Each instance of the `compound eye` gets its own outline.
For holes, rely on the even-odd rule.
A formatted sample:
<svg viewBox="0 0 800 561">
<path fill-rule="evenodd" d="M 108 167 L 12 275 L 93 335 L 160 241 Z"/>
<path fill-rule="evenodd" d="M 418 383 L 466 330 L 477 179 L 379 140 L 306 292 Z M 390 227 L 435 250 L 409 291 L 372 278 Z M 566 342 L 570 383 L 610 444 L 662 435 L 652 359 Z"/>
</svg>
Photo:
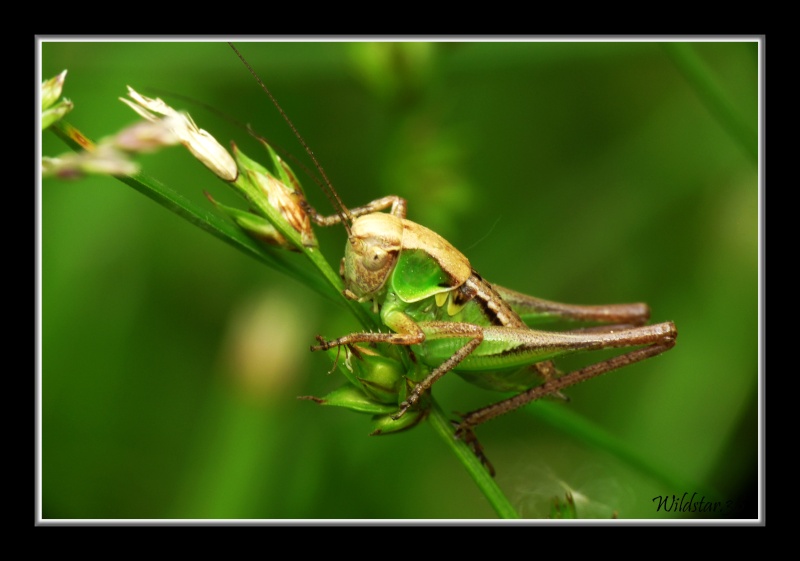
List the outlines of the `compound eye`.
<svg viewBox="0 0 800 561">
<path fill-rule="evenodd" d="M 372 246 L 367 249 L 364 259 L 364 266 L 367 270 L 374 271 L 380 270 L 386 267 L 389 262 L 390 254 L 378 246 Z"/>
</svg>

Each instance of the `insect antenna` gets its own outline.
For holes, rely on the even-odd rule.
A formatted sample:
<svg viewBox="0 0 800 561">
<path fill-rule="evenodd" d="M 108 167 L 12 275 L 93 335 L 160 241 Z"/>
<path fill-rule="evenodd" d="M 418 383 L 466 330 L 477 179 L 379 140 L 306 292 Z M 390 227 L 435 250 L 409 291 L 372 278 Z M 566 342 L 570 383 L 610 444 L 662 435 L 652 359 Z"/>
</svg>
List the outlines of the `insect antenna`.
<svg viewBox="0 0 800 561">
<path fill-rule="evenodd" d="M 323 191 L 338 215 L 347 232 L 349 239 L 352 235 L 350 226 L 353 221 L 352 215 L 348 209 L 344 204 L 325 173 L 324 169 L 315 156 L 313 152 L 288 116 L 270 91 L 255 71 L 235 46 L 229 41 L 229 45 L 247 68 L 271 100 L 302 146 L 311 159 L 321 175 L 324 184 L 320 185 Z"/>
</svg>

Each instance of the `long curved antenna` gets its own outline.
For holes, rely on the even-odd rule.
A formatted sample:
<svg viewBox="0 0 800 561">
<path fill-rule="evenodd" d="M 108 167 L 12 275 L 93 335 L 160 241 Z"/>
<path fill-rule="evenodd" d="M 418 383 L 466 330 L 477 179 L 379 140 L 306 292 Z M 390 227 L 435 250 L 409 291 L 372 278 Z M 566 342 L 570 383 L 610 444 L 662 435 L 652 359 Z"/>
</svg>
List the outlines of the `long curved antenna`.
<svg viewBox="0 0 800 561">
<path fill-rule="evenodd" d="M 267 87 L 236 47 L 229 41 L 229 45 L 247 68 L 278 110 L 283 118 L 290 127 L 294 134 L 309 156 L 320 173 L 324 183 L 324 187 L 323 191 L 340 217 L 349 237 L 353 237 L 350 226 L 353 221 L 352 215 L 348 209 L 344 204 L 328 178 L 322 166 L 318 161 L 313 152 L 288 116 Z"/>
</svg>

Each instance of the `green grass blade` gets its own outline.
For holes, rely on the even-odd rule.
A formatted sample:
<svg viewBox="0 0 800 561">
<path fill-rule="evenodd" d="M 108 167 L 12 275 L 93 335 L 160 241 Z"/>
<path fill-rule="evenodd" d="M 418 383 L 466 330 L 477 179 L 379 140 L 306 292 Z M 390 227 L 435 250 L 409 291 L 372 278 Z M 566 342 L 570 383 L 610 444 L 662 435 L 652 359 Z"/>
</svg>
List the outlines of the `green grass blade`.
<svg viewBox="0 0 800 561">
<path fill-rule="evenodd" d="M 504 519 L 518 519 L 519 515 L 489 473 L 469 447 L 461 440 L 454 438 L 454 430 L 450 421 L 436 402 L 432 400 L 432 407 L 429 416 L 429 422 L 436 432 L 454 453 L 499 516 Z"/>
<path fill-rule="evenodd" d="M 713 77 L 712 72 L 692 48 L 690 44 L 684 43 L 663 43 L 665 50 L 681 72 L 694 88 L 703 102 L 714 116 L 742 148 L 754 163 L 758 163 L 758 135 L 756 130 L 749 126 L 745 120 L 740 114 L 724 91 Z"/>
</svg>

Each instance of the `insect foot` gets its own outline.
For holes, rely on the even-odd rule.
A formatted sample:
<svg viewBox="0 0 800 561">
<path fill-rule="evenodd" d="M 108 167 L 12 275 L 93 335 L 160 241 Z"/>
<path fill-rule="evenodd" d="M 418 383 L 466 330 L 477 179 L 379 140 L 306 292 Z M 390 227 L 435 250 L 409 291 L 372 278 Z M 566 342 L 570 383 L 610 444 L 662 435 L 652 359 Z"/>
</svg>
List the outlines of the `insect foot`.
<svg viewBox="0 0 800 561">
<path fill-rule="evenodd" d="M 340 345 L 341 344 L 336 342 L 339 340 L 327 341 L 320 335 L 318 335 L 315 337 L 319 344 L 320 345 L 314 345 L 310 347 L 311 352 L 320 351 L 324 351 Z"/>
<path fill-rule="evenodd" d="M 468 445 L 475 455 L 482 463 L 492 477 L 494 477 L 496 473 L 494 467 L 483 452 L 483 447 L 479 442 L 472 426 L 465 422 L 454 422 L 456 429 L 454 437 L 463 441 Z"/>
<path fill-rule="evenodd" d="M 421 404 L 424 393 L 424 389 L 420 389 L 420 384 L 415 384 L 406 378 L 407 384 L 407 397 L 399 405 L 399 410 L 391 417 L 395 420 L 399 419 L 405 415 L 407 411 L 413 408 L 414 409 L 424 408 L 426 406 Z"/>
<path fill-rule="evenodd" d="M 400 405 L 398 412 L 391 416 L 393 420 L 397 420 L 404 416 L 408 409 L 413 405 L 407 401 L 403 401 Z"/>
<path fill-rule="evenodd" d="M 395 420 L 399 419 L 410 409 L 419 404 L 421 393 L 418 389 L 420 385 L 414 385 L 408 394 L 405 400 L 400 403 L 399 410 L 391 417 Z"/>
</svg>

